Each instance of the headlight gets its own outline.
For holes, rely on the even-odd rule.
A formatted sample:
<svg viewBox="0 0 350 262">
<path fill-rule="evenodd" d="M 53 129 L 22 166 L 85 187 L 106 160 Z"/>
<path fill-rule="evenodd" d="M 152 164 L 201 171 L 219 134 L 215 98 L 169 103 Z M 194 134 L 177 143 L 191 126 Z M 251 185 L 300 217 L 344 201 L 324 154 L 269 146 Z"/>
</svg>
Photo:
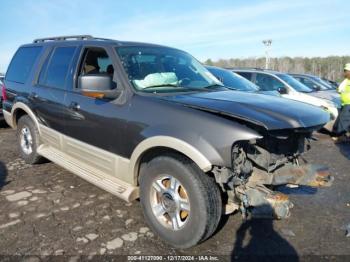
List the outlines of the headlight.
<svg viewBox="0 0 350 262">
<path fill-rule="evenodd" d="M 325 105 L 330 108 L 333 107 L 334 108 L 338 108 L 338 107 L 333 101 L 327 100 L 323 100 L 325 101 Z"/>
<path fill-rule="evenodd" d="M 322 106 L 321 104 L 321 108 L 329 113 L 330 113 L 331 119 L 332 120 L 333 120 L 337 117 L 338 113 L 338 106 L 332 101 L 323 99 L 324 103 Z"/>
</svg>

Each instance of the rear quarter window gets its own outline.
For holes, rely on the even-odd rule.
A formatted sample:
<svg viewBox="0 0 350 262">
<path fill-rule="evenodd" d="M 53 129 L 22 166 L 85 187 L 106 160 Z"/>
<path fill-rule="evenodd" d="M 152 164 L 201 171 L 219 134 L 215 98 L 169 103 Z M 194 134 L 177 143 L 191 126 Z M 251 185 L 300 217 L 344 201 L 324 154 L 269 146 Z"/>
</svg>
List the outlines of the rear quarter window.
<svg viewBox="0 0 350 262">
<path fill-rule="evenodd" d="M 240 75 L 250 81 L 252 77 L 252 73 L 246 72 L 234 72 Z"/>
<path fill-rule="evenodd" d="M 43 47 L 37 46 L 33 47 L 22 47 L 18 49 L 11 62 L 8 70 L 6 76 L 6 80 L 9 81 L 20 83 L 25 83 L 29 76 L 33 66 L 40 53 Z"/>
</svg>

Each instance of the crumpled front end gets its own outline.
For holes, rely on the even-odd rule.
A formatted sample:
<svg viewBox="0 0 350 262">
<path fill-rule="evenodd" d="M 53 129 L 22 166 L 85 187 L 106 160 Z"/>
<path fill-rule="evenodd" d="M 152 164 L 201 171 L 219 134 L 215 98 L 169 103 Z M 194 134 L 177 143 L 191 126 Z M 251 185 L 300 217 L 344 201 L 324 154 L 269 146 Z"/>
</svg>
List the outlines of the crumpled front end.
<svg viewBox="0 0 350 262">
<path fill-rule="evenodd" d="M 304 129 L 297 129 L 265 131 L 262 139 L 249 141 L 241 141 L 234 144 L 232 148 L 232 168 L 226 168 L 214 167 L 213 172 L 217 181 L 221 185 L 221 189 L 227 193 L 227 197 L 226 214 L 239 209 L 244 217 L 250 214 L 255 217 L 268 217 L 280 219 L 288 217 L 293 206 L 287 195 L 272 190 L 273 186 L 288 184 L 315 187 L 326 187 L 331 185 L 334 178 L 330 175 L 327 167 L 319 165 L 314 165 L 303 163 L 302 154 L 309 150 L 312 131 L 319 127 Z"/>
</svg>

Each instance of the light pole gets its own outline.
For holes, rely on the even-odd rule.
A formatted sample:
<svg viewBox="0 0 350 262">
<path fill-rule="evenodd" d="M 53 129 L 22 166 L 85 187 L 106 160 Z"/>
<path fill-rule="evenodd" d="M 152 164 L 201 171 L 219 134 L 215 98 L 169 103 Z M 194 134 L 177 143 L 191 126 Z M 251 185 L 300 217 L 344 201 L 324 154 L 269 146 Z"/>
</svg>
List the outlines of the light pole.
<svg viewBox="0 0 350 262">
<path fill-rule="evenodd" d="M 263 40 L 262 42 L 265 46 L 265 58 L 266 56 L 265 65 L 265 69 L 268 69 L 269 67 L 270 60 L 269 53 L 272 43 L 272 40 L 270 39 L 266 39 L 268 40 Z"/>
</svg>

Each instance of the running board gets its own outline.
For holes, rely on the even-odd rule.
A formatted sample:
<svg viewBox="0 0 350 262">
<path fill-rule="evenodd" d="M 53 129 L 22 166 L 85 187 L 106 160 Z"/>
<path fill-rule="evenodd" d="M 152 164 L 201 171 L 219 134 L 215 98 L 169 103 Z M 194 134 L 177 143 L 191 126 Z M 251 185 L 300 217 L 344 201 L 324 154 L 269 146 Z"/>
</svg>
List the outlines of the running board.
<svg viewBox="0 0 350 262">
<path fill-rule="evenodd" d="M 74 159 L 68 155 L 50 146 L 42 144 L 38 148 L 37 152 L 44 157 L 66 169 L 77 175 L 87 181 L 95 185 L 128 202 L 131 202 L 139 197 L 139 188 L 129 184 L 114 177 L 104 174 L 80 161 Z"/>
</svg>

